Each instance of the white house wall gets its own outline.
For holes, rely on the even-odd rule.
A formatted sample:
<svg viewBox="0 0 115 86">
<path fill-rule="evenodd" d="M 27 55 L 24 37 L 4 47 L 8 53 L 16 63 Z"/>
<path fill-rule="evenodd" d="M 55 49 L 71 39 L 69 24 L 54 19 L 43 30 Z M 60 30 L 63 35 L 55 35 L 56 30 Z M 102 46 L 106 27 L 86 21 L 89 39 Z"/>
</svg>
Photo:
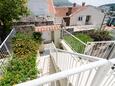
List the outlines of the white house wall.
<svg viewBox="0 0 115 86">
<path fill-rule="evenodd" d="M 51 42 L 52 40 L 51 35 L 51 31 L 45 31 L 47 32 L 42 32 L 42 39 L 43 39 L 45 43 Z"/>
<path fill-rule="evenodd" d="M 91 7 L 89 7 L 80 12 L 75 14 L 72 16 L 71 17 L 70 21 L 70 25 L 85 25 L 86 16 L 89 15 L 91 16 L 90 24 L 91 22 L 93 25 L 97 25 L 97 26 L 101 25 L 104 17 L 104 14 L 100 12 L 102 11 L 96 10 L 98 9 Z M 79 16 L 83 16 L 83 20 L 82 21 L 78 21 L 78 17 L 81 17 Z"/>
<path fill-rule="evenodd" d="M 29 0 L 28 2 L 28 6 L 30 10 L 33 15 L 43 16 L 47 16 L 49 14 L 48 9 L 48 5 L 47 0 Z"/>
</svg>

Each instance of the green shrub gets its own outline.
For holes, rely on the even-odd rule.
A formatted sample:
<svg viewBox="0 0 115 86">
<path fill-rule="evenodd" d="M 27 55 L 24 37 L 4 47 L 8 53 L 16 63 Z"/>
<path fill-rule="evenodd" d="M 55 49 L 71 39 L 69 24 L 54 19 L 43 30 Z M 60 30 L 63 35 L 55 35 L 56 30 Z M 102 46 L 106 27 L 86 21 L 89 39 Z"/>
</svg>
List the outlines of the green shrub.
<svg viewBox="0 0 115 86">
<path fill-rule="evenodd" d="M 1 81 L 0 86 L 11 86 L 15 84 L 16 84 L 29 80 L 35 79 L 37 76 L 36 60 L 35 56 L 36 57 L 34 54 L 32 55 L 27 58 L 19 58 L 15 57 L 10 61 L 10 65 L 6 68 L 6 72 L 2 80 Z"/>
<path fill-rule="evenodd" d="M 93 41 L 107 41 L 112 39 L 112 37 L 110 36 L 108 31 L 102 30 L 96 30 L 94 31 L 88 33 L 88 35 L 93 39 L 95 40 Z"/>
<path fill-rule="evenodd" d="M 32 53 L 36 53 L 39 46 L 37 45 L 40 45 L 33 40 L 32 39 L 31 37 L 24 34 L 19 33 L 18 32 L 16 36 L 13 40 L 13 46 L 12 44 L 13 48 L 13 52 L 15 53 L 16 57 L 26 57 L 32 54 Z"/>
<path fill-rule="evenodd" d="M 37 41 L 39 41 L 41 44 L 42 40 L 42 36 L 41 38 L 42 34 L 39 32 L 33 32 L 33 36 L 32 34 L 34 40 Z"/>
<path fill-rule="evenodd" d="M 14 56 L 10 62 L 9 63 L 8 67 L 6 67 L 6 68 L 5 72 L 6 71 L 3 77 L 0 81 L 0 86 L 11 86 L 25 81 L 30 80 L 37 78 L 37 74 L 38 72 L 36 66 L 36 54 L 38 47 L 39 44 L 37 43 L 33 40 L 32 41 L 32 37 L 21 33 L 17 33 L 16 37 L 13 40 L 13 46 Z"/>
</svg>

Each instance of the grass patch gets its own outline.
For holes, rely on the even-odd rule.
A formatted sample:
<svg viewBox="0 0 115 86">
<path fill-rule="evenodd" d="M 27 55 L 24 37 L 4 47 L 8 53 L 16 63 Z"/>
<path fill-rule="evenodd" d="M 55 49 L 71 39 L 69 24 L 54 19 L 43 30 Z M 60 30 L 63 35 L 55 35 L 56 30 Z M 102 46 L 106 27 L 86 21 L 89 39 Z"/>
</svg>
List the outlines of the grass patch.
<svg viewBox="0 0 115 86">
<path fill-rule="evenodd" d="M 80 42 L 71 36 L 68 36 L 68 35 L 64 37 L 65 40 L 72 48 L 73 49 L 77 52 L 79 53 L 83 53 L 85 49 L 85 45 L 84 45 Z M 75 34 L 75 37 L 79 38 L 81 40 L 85 43 L 93 41 L 93 39 L 89 36 L 85 34 L 84 34 L 79 33 Z"/>
</svg>

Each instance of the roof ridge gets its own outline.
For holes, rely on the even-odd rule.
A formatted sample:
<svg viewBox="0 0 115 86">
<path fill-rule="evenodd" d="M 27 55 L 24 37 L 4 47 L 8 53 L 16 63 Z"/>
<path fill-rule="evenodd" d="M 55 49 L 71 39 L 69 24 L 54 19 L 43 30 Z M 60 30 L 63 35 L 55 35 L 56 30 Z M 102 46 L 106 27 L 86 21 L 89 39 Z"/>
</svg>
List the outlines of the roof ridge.
<svg viewBox="0 0 115 86">
<path fill-rule="evenodd" d="M 70 17 L 79 12 L 87 8 L 89 6 L 83 6 L 81 7 L 69 16 Z"/>
</svg>

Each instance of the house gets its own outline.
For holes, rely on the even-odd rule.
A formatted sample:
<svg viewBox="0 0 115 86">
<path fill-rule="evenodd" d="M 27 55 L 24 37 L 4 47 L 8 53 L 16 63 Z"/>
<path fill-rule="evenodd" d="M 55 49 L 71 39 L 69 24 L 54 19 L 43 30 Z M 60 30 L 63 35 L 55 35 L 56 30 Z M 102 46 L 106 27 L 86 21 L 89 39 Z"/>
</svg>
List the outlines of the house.
<svg viewBox="0 0 115 86">
<path fill-rule="evenodd" d="M 35 25 L 35 31 L 37 32 L 41 32 L 42 34 L 42 38 L 44 39 L 44 43 L 47 43 L 55 40 L 54 39 L 53 37 L 55 37 L 55 35 L 54 31 L 58 29 L 60 29 L 60 27 L 59 26 L 54 24 L 55 10 L 53 0 L 30 0 L 28 5 L 30 10 L 31 10 L 33 16 L 34 15 L 36 17 L 32 19 L 35 19 L 33 21 L 39 20 L 40 17 L 43 18 L 41 22 L 40 20 L 40 24 Z M 47 24 L 50 23 L 52 24 Z"/>
<path fill-rule="evenodd" d="M 66 21 L 67 20 L 68 21 L 69 20 L 70 22 L 70 17 L 68 17 L 70 15 L 77 11 L 77 9 L 81 6 L 76 5 L 76 3 L 75 3 L 71 6 L 55 6 L 55 12 L 56 10 L 55 17 L 61 20 L 64 19 Z M 67 17 L 69 18 L 67 19 L 66 20 Z M 68 24 L 67 24 L 68 26 L 70 25 Z M 61 22 L 61 21 L 60 20 L 60 22 Z"/>
<path fill-rule="evenodd" d="M 29 0 L 28 3 L 28 8 L 30 9 L 31 13 L 31 15 L 40 16 L 53 16 L 55 12 L 54 5 L 53 4 L 53 0 Z"/>
<path fill-rule="evenodd" d="M 73 7 L 67 6 L 65 7 L 55 7 L 56 12 L 55 16 L 57 17 L 61 17 L 62 18 L 69 15 L 75 12 L 76 10 L 77 12 L 78 7 Z M 69 11 L 69 14 L 68 13 Z"/>
<path fill-rule="evenodd" d="M 46 43 L 51 43 L 52 41 L 57 45 L 55 46 L 59 46 L 60 35 L 61 33 L 60 32 L 61 28 L 60 25 L 55 25 L 57 24 L 53 25 L 41 26 L 39 26 L 35 27 L 35 32 L 41 32 L 42 34 L 42 38 L 45 44 Z"/>
<path fill-rule="evenodd" d="M 76 4 L 73 4 L 73 7 L 55 7 L 56 11 L 56 15 L 54 16 L 61 18 L 59 19 L 64 19 L 65 23 L 66 21 L 66 26 L 72 26 L 87 25 L 93 25 L 100 26 L 102 23 L 104 17 L 104 13 L 100 12 L 102 11 L 93 6 L 87 5 L 89 6 L 85 6 L 85 3 L 82 3 L 82 6 L 76 6 Z"/>
<path fill-rule="evenodd" d="M 100 26 L 102 24 L 104 16 L 104 13 L 100 12 L 102 11 L 93 6 L 84 6 L 80 8 L 75 12 L 69 16 L 70 18 L 70 25 L 74 26 L 79 25 L 93 25 Z"/>
</svg>

